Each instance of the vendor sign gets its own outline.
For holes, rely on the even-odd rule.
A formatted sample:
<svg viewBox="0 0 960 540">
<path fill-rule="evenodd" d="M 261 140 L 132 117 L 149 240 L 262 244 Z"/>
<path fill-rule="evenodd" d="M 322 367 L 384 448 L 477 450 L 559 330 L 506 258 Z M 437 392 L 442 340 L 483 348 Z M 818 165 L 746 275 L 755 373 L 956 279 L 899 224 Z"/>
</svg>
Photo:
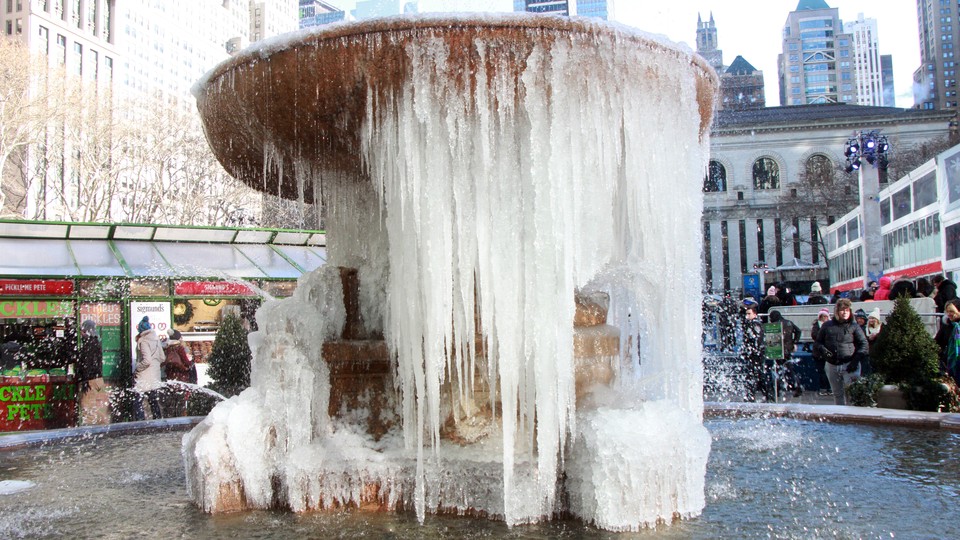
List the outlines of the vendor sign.
<svg viewBox="0 0 960 540">
<path fill-rule="evenodd" d="M 49 301 L 27 300 L 0 300 L 0 319 L 39 318 L 55 318 L 74 317 L 73 303 L 69 301 Z"/>
<path fill-rule="evenodd" d="M 7 279 L 0 279 L 0 296 L 27 296 L 50 295 L 71 295 L 74 291 L 74 285 L 72 280 L 29 280 Z"/>
<path fill-rule="evenodd" d="M 19 431 L 69 427 L 76 424 L 76 384 L 68 382 L 56 383 L 43 381 L 31 382 L 32 376 L 21 382 L 0 382 L 0 431 Z"/>
<path fill-rule="evenodd" d="M 182 281 L 175 283 L 175 295 L 180 296 L 247 296 L 256 295 L 250 286 L 244 283 L 221 281 Z"/>
</svg>

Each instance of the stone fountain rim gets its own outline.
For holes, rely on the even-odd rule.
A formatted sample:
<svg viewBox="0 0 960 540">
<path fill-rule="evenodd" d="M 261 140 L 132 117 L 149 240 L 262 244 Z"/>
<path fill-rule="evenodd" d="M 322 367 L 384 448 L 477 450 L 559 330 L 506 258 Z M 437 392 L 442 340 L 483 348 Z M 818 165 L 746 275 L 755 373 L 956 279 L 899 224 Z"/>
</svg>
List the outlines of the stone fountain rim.
<svg viewBox="0 0 960 540">
<path fill-rule="evenodd" d="M 596 19 L 550 15 L 505 13 L 495 15 L 471 13 L 461 14 L 442 13 L 434 14 L 405 15 L 329 24 L 293 32 L 256 42 L 215 66 L 198 80 L 191 89 L 193 95 L 199 99 L 213 82 L 238 67 L 268 59 L 273 55 L 306 46 L 318 45 L 323 42 L 344 38 L 390 33 L 400 31 L 417 31 L 467 29 L 495 29 L 502 28 L 552 31 L 558 33 L 606 34 L 688 60 L 698 72 L 698 78 L 706 78 L 715 88 L 719 87 L 719 78 L 714 70 L 704 58 L 684 46 L 671 42 L 665 37 L 649 33 L 624 25 Z"/>
</svg>

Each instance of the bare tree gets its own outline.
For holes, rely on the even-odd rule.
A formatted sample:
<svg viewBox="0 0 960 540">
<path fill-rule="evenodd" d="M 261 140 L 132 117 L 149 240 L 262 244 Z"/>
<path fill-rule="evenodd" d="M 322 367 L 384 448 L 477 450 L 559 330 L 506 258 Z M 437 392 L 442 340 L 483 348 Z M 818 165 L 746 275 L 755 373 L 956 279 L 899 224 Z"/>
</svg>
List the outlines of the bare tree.
<svg viewBox="0 0 960 540">
<path fill-rule="evenodd" d="M 890 156 L 886 177 L 890 182 L 898 180 L 918 167 L 959 142 L 954 135 L 937 138 L 908 147 L 901 147 L 897 144 L 892 144 L 893 149 Z M 885 180 L 881 175 L 881 183 Z"/>
<path fill-rule="evenodd" d="M 820 230 L 821 226 L 831 223 L 857 206 L 859 202 L 859 181 L 856 173 L 849 173 L 825 156 L 817 154 L 808 159 L 795 184 L 791 184 L 783 193 L 777 202 L 776 207 L 777 214 L 784 220 L 814 220 L 815 230 L 809 239 L 798 233 L 790 239 L 810 246 L 812 251 L 818 252 L 820 261 L 828 261 L 826 246 Z"/>
<path fill-rule="evenodd" d="M 20 216 L 32 187 L 21 166 L 26 160 L 26 155 L 34 146 L 45 146 L 50 126 L 61 125 L 67 113 L 76 101 L 76 93 L 69 85 L 62 69 L 57 66 L 49 66 L 47 56 L 32 54 L 22 42 L 0 37 L 0 76 L 3 82 L 0 86 L 0 171 L 2 178 L 0 185 L 0 216 Z"/>
</svg>

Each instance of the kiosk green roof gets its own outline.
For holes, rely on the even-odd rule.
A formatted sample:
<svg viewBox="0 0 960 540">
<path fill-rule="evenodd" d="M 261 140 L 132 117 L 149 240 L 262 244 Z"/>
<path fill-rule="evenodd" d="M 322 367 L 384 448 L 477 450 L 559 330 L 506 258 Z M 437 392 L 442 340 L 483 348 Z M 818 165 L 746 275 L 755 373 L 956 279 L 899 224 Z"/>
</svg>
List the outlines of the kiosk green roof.
<svg viewBox="0 0 960 540">
<path fill-rule="evenodd" d="M 159 225 L 79 223 L 0 220 L 0 276 L 18 277 L 37 276 L 111 277 L 232 278 L 257 279 L 294 279 L 326 263 L 325 231 L 252 228 L 204 227 L 184 227 Z"/>
</svg>

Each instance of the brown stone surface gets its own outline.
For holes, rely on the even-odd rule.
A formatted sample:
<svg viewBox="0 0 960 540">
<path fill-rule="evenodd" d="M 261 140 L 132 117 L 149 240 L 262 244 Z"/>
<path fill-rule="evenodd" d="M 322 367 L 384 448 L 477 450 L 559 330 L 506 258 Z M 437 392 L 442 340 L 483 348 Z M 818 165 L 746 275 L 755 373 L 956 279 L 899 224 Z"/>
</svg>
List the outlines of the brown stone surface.
<svg viewBox="0 0 960 540">
<path fill-rule="evenodd" d="M 368 97 L 384 102 L 407 80 L 412 64 L 406 48 L 411 41 L 441 39 L 452 53 L 448 63 L 463 65 L 462 77 L 451 77 L 450 84 L 468 93 L 473 80 L 467 75 L 487 69 L 489 81 L 502 80 L 492 72 L 497 72 L 510 80 L 520 80 L 531 49 L 574 34 L 585 44 L 598 42 L 590 36 L 615 35 L 617 44 L 635 44 L 690 63 L 697 76 L 697 92 L 701 121 L 701 137 L 709 130 L 718 83 L 715 73 L 701 57 L 670 48 L 660 43 L 602 22 L 549 16 L 501 18 L 461 15 L 455 17 L 389 18 L 333 26 L 302 34 L 298 39 L 279 45 L 247 49 L 216 67 L 198 86 L 195 93 L 205 132 L 215 155 L 231 175 L 260 191 L 295 199 L 302 195 L 306 203 L 313 203 L 319 191 L 309 180 L 321 171 L 336 172 L 363 179 L 360 157 L 360 126 L 366 114 Z M 482 59 L 475 44 L 478 40 L 491 43 Z M 298 177 L 307 183 L 299 190 Z"/>
<path fill-rule="evenodd" d="M 607 307 L 601 304 L 597 299 L 579 294 L 575 296 L 575 304 L 576 308 L 574 322 L 574 327 L 586 327 L 606 324 L 607 314 Z"/>
<path fill-rule="evenodd" d="M 242 484 L 239 480 L 228 484 L 221 484 L 216 501 L 216 507 L 210 510 L 213 513 L 226 513 L 247 510 L 248 506 L 243 490 Z"/>
<path fill-rule="evenodd" d="M 337 417 L 343 412 L 360 408 L 367 408 L 371 411 L 368 420 L 368 430 L 377 440 L 388 431 L 391 424 L 389 407 L 392 375 L 393 368 L 385 342 L 381 340 L 362 340 L 326 342 L 322 345 L 323 357 L 330 369 L 330 400 L 328 404 L 328 414 L 332 417 Z"/>
</svg>

